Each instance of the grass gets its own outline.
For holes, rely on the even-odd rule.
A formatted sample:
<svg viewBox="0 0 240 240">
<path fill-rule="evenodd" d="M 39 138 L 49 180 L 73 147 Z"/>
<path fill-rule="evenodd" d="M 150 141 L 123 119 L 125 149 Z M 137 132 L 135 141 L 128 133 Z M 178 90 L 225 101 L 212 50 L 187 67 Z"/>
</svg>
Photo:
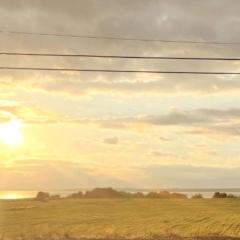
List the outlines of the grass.
<svg viewBox="0 0 240 240">
<path fill-rule="evenodd" d="M 153 238 L 159 236 L 165 237 L 174 236 L 182 237 L 219 236 L 240 237 L 240 200 L 238 199 L 177 199 L 90 199 L 66 199 L 62 200 L 54 200 L 47 202 L 42 202 L 26 200 L 10 201 L 0 201 L 0 232 L 8 239 L 40 239 L 56 239 L 100 238 L 117 239 L 125 238 L 140 239 Z"/>
</svg>

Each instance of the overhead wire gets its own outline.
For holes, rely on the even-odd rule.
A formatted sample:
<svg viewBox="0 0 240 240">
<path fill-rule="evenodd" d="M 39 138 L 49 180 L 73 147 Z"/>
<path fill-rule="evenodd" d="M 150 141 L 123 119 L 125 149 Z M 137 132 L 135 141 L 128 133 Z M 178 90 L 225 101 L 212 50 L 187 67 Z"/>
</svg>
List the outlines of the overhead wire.
<svg viewBox="0 0 240 240">
<path fill-rule="evenodd" d="M 217 41 L 193 40 L 172 40 L 168 39 L 150 38 L 140 38 L 132 37 L 112 36 L 100 36 L 71 34 L 50 33 L 42 32 L 21 31 L 10 31 L 0 30 L 0 33 L 7 34 L 15 35 L 36 36 L 58 37 L 71 38 L 90 39 L 109 40 L 128 41 L 149 42 L 173 43 L 194 44 L 198 44 L 219 45 L 240 45 L 240 42 Z"/>
<path fill-rule="evenodd" d="M 26 56 L 47 57 L 73 57 L 78 58 L 76 57 L 85 58 L 103 58 L 124 59 L 143 59 L 164 60 L 186 60 L 205 61 L 240 61 L 240 58 L 228 57 L 186 57 L 166 56 L 148 56 L 118 55 L 111 55 L 91 54 L 73 54 L 53 53 L 42 53 L 22 52 L 0 52 L 0 55 L 11 56 Z"/>
<path fill-rule="evenodd" d="M 154 70 L 133 70 L 113 69 L 89 69 L 69 68 L 50 68 L 30 67 L 2 67 L 1 65 L 0 70 L 21 70 L 40 71 L 56 71 L 75 72 L 95 72 L 114 73 L 137 73 L 156 74 L 180 74 L 209 75 L 240 75 L 240 72 L 230 72 L 212 71 L 214 72 L 208 71 L 174 71 Z"/>
</svg>

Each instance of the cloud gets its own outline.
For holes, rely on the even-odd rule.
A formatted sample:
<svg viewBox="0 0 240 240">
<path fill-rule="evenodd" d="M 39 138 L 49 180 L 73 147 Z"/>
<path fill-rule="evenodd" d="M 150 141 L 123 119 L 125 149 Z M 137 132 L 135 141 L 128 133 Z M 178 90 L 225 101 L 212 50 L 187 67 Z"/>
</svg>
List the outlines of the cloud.
<svg viewBox="0 0 240 240">
<path fill-rule="evenodd" d="M 129 167 L 105 165 L 76 162 L 44 160 L 38 159 L 31 159 L 27 160 L 18 160 L 11 166 L 0 166 L 0 188 L 5 189 L 23 189 L 23 187 L 26 189 L 46 189 L 46 185 L 50 189 L 64 189 L 70 188 L 116 186 L 114 187 L 129 186 L 134 186 L 139 178 L 143 176 L 141 169 L 136 169 L 133 167 Z M 32 181 L 28 181 L 31 177 Z"/>
<path fill-rule="evenodd" d="M 220 138 L 221 140 L 225 137 L 240 137 L 240 109 L 236 108 L 224 109 L 217 109 L 199 108 L 201 109 L 189 110 L 175 110 L 165 114 L 129 117 L 113 118 L 86 118 L 72 120 L 77 123 L 82 124 L 92 124 L 100 127 L 107 128 L 111 128 L 121 130 L 130 130 L 128 129 L 137 130 L 142 129 L 146 127 L 168 127 L 170 132 L 172 129 L 173 131 L 187 134 L 202 135 L 209 137 Z"/>
<path fill-rule="evenodd" d="M 175 110 L 169 113 L 164 115 L 154 116 L 149 116 L 143 117 L 138 121 L 144 121 L 148 123 L 159 125 L 193 125 L 209 123 L 225 123 L 231 120 L 240 120 L 240 109 L 236 108 L 226 109 L 211 109 L 203 108 L 201 109 L 191 110 L 187 110 L 183 111 Z"/>
<path fill-rule="evenodd" d="M 143 127 L 161 127 L 168 126 L 170 130 L 176 131 L 172 128 L 178 127 L 177 131 L 188 134 L 200 135 L 217 138 L 228 137 L 240 137 L 240 109 L 238 108 L 219 109 L 203 108 L 192 110 L 174 110 L 164 114 L 132 116 L 127 117 L 116 117 L 94 118 L 89 117 L 81 118 L 74 116 L 75 115 L 62 114 L 53 111 L 49 111 L 39 108 L 31 106 L 25 106 L 16 102 L 12 102 L 0 101 L 0 122 L 7 122 L 14 118 L 21 120 L 27 124 L 53 124 L 57 123 L 72 124 L 78 124 L 93 125 L 104 128 L 109 128 L 121 130 L 138 129 Z M 118 144 L 120 140 L 116 137 L 103 138 L 103 142 L 107 144 Z M 165 137 L 162 141 L 168 140 Z"/>
<path fill-rule="evenodd" d="M 0 100 L 0 123 L 5 123 L 10 121 L 12 117 L 16 114 L 17 110 L 17 106 L 14 104 L 16 103 L 3 101 Z"/>
<path fill-rule="evenodd" d="M 229 0 L 211 1 L 206 4 L 200 2 L 192 4 L 190 0 L 184 0 L 180 3 L 176 0 L 170 2 L 149 0 L 147 4 L 144 0 L 122 1 L 108 1 L 108 8 L 104 7 L 99 1 L 95 0 L 65 3 L 54 0 L 47 3 L 40 1 L 28 1 L 20 3 L 16 0 L 11 1 L 1 0 L 0 21 L 2 25 L 3 31 L 24 31 L 101 36 L 162 39 L 177 40 L 216 41 L 230 41 L 234 42 L 238 39 L 239 13 L 239 4 L 234 1 L 230 5 Z M 65 73 L 5 71 L 1 70 L 1 85 L 4 86 L 43 90 L 52 93 L 61 93 L 79 96 L 85 94 L 108 93 L 132 96 L 132 94 L 177 94 L 181 95 L 188 94 L 216 94 L 239 93 L 240 85 L 237 77 L 229 76 L 225 77 L 213 76 L 175 76 L 159 75 L 83 73 L 81 74 Z M 4 50 L 27 52 L 78 53 L 88 53 L 128 55 L 195 56 L 211 56 L 215 57 L 230 56 L 234 57 L 237 53 L 237 46 L 225 47 L 201 44 L 170 44 L 154 42 L 133 42 L 127 41 L 66 38 L 41 36 L 26 36 L 6 34 L 1 34 L 0 44 Z M 39 66 L 118 69 L 145 69 L 214 71 L 218 69 L 222 71 L 239 71 L 239 64 L 235 62 L 221 63 L 217 62 L 175 61 L 159 61 L 149 60 L 145 61 L 125 60 L 80 59 L 66 58 L 49 58 L 17 57 L 1 56 L 2 63 L 6 66 Z M 213 14 L 217 8 L 218 14 Z"/>
<path fill-rule="evenodd" d="M 223 139 L 240 136 L 239 108 L 222 109 L 200 108 L 193 110 L 177 110 L 163 113 L 167 102 L 175 105 L 176 95 L 191 95 L 197 98 L 191 103 L 186 96 L 181 104 L 190 109 L 200 105 L 204 95 L 221 95 L 226 102 L 225 108 L 231 104 L 235 106 L 236 102 L 229 101 L 228 96 L 239 98 L 240 82 L 237 76 L 223 76 L 120 74 L 85 73 L 8 71 L 0 70 L 0 95 L 23 100 L 26 104 L 22 103 L 12 104 L 8 103 L 0 104 L 0 123 L 16 118 L 30 124 L 53 124 L 58 123 L 100 127 L 109 134 L 102 133 L 96 137 L 107 144 L 118 144 L 119 140 L 107 136 L 120 136 L 118 131 L 147 131 L 149 144 L 153 150 L 151 137 L 162 130 L 172 133 L 174 142 L 176 134 L 184 138 L 187 134 L 191 135 Z M 98 0 L 80 1 L 71 0 L 65 1 L 54 0 L 48 1 L 32 0 L 1 0 L 0 7 L 1 31 L 23 31 L 68 34 L 136 38 L 145 38 L 179 40 L 237 42 L 239 38 L 240 3 L 234 0 L 209 1 L 175 0 L 168 1 L 162 0 L 137 0 L 107 1 L 107 7 Z M 96 166 L 68 164 L 40 162 L 33 159 L 30 163 L 15 168 L 1 169 L 0 177 L 2 186 L 51 187 L 69 187 L 78 185 L 95 186 L 99 185 L 130 186 L 144 185 L 183 186 L 187 184 L 208 186 L 216 184 L 229 186 L 239 181 L 239 169 L 230 169 L 224 173 L 222 169 L 213 169 L 188 166 L 171 167 L 161 166 L 134 167 Z M 62 37 L 13 35 L 8 33 L 0 33 L 0 51 L 24 52 L 119 55 L 197 57 L 238 57 L 239 45 L 185 44 L 152 42 L 82 39 Z M 171 61 L 141 60 L 84 59 L 68 58 L 0 56 L 1 66 L 15 66 L 48 67 L 121 69 L 195 71 L 239 71 L 239 62 Z M 86 116 L 81 118 L 85 112 L 78 115 L 79 107 L 82 103 L 77 97 L 99 94 L 110 95 L 120 97 L 128 97 L 128 102 L 134 95 L 168 97 L 174 98 L 163 99 L 147 109 L 140 106 L 142 101 L 136 102 L 139 112 L 148 114 L 134 115 L 135 109 L 121 110 L 113 117 L 115 110 L 109 109 L 109 115 L 98 115 L 99 111 L 94 112 L 94 107 L 100 107 L 96 104 L 97 96 L 85 109 L 93 107 L 93 111 L 87 111 Z M 45 105 L 49 102 L 49 108 L 63 108 L 72 112 L 67 115 L 38 107 L 34 104 Z M 63 98 L 56 104 L 60 96 L 52 101 L 56 94 L 63 94 L 74 98 Z M 160 157 L 169 152 L 153 151 L 152 154 Z M 36 90 L 42 98 L 31 101 Z M 214 98 L 210 106 L 218 106 Z M 83 132 L 83 138 L 92 138 Z M 124 113 L 126 117 L 117 117 Z M 170 146 L 172 142 L 163 144 Z M 29 179 L 36 179 L 31 183 Z"/>
<path fill-rule="evenodd" d="M 45 124 L 56 123 L 60 122 L 67 121 L 67 117 L 65 115 L 52 111 L 48 111 L 37 107 L 31 106 L 26 106 L 17 102 L 1 101 L 0 99 L 0 122 L 8 122 L 12 119 L 17 119 L 21 120 L 25 123 L 32 124 Z"/>
<path fill-rule="evenodd" d="M 103 139 L 103 143 L 107 144 L 116 145 L 119 143 L 119 138 L 117 137 L 109 137 L 111 138 L 107 138 Z"/>
<path fill-rule="evenodd" d="M 228 168 L 200 166 L 182 165 L 174 165 L 176 166 L 170 165 L 166 166 L 160 165 L 151 165 L 145 168 L 148 173 L 149 179 L 155 187 L 162 186 L 168 187 L 191 188 L 231 188 L 238 187 L 237 182 L 239 181 L 239 177 L 240 169 L 238 168 Z"/>
<path fill-rule="evenodd" d="M 151 155 L 155 157 L 166 158 L 176 158 L 176 156 L 174 154 L 162 152 L 160 151 L 153 151 L 149 153 L 151 154 L 149 155 Z"/>
<path fill-rule="evenodd" d="M 29 81 L 23 80 L 16 76 L 15 77 L 8 75 L 8 79 L 14 79 L 11 81 L 5 81 L 5 83 L 0 83 L 4 86 L 23 88 L 30 90 L 40 90 L 54 94 L 59 93 L 74 96 L 82 96 L 90 94 L 117 94 L 125 96 L 140 95 L 183 95 L 195 95 L 224 94 L 222 95 L 231 94 L 237 94 L 240 90 L 240 84 L 238 78 L 235 77 L 231 79 L 225 79 L 217 77 L 200 79 L 199 77 L 187 77 L 181 76 L 177 78 L 176 77 L 160 76 L 150 76 L 139 79 L 139 77 L 135 75 L 129 76 L 125 75 L 125 76 L 118 75 L 114 76 L 96 75 L 89 76 L 73 74 L 71 77 L 65 74 L 57 76 L 52 76 L 48 73 L 42 74 L 37 74 L 33 73 L 30 78 L 28 75 Z"/>
<path fill-rule="evenodd" d="M 5 123 L 10 121 L 11 119 L 9 117 L 5 116 L 3 115 L 5 114 L 0 113 L 0 123 Z"/>
<path fill-rule="evenodd" d="M 147 188 L 219 188 L 238 187 L 238 183 L 240 179 L 240 168 L 207 167 L 188 165 L 169 165 L 149 164 L 140 166 L 136 165 L 124 167 L 120 165 L 113 165 L 91 164 L 76 162 L 43 160 L 37 159 L 25 160 L 27 161 L 20 160 L 16 161 L 12 166 L 8 166 L 0 165 L 0 189 L 19 189 L 23 190 L 23 185 L 25 189 L 46 189 L 46 185 L 50 189 L 64 189 L 94 187 L 103 187 L 110 186 L 114 187 Z"/>
<path fill-rule="evenodd" d="M 165 136 L 161 136 L 160 135 L 159 140 L 163 142 L 168 142 L 172 140 L 171 138 L 163 137 Z"/>
</svg>

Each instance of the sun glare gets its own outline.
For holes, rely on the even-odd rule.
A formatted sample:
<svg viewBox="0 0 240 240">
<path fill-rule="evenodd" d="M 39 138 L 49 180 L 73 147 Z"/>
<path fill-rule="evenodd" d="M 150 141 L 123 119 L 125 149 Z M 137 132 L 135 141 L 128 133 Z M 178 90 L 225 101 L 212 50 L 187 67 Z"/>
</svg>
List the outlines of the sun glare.
<svg viewBox="0 0 240 240">
<path fill-rule="evenodd" d="M 0 124 L 0 141 L 6 144 L 11 146 L 15 146 L 21 144 L 23 141 L 23 137 L 21 132 L 22 124 L 20 121 L 16 120 L 12 120 L 11 122 L 3 124 Z"/>
<path fill-rule="evenodd" d="M 9 200 L 20 199 L 24 197 L 22 195 L 17 193 L 11 192 L 12 193 L 8 193 L 0 194 L 0 199 L 7 200 Z"/>
</svg>

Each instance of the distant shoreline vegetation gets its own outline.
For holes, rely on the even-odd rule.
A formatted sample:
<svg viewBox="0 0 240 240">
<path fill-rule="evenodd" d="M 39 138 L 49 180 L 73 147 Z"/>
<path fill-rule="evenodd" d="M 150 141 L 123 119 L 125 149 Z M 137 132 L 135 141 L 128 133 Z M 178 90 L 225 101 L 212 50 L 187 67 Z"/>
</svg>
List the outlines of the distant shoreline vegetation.
<svg viewBox="0 0 240 240">
<path fill-rule="evenodd" d="M 188 199 L 188 196 L 186 194 L 174 192 L 164 191 L 153 191 L 148 193 L 138 192 L 134 193 L 123 191 L 116 190 L 112 188 L 94 188 L 93 190 L 89 190 L 85 192 L 81 191 L 76 192 L 64 197 L 58 194 L 56 195 L 50 195 L 50 193 L 41 191 L 37 193 L 35 199 L 41 201 L 53 200 L 66 198 L 79 199 L 100 198 L 145 198 L 166 199 Z M 237 196 L 233 194 L 228 194 L 224 192 L 214 192 L 212 198 L 240 198 L 240 196 Z M 202 194 L 198 193 L 189 198 L 194 199 L 202 199 L 204 198 Z"/>
</svg>

